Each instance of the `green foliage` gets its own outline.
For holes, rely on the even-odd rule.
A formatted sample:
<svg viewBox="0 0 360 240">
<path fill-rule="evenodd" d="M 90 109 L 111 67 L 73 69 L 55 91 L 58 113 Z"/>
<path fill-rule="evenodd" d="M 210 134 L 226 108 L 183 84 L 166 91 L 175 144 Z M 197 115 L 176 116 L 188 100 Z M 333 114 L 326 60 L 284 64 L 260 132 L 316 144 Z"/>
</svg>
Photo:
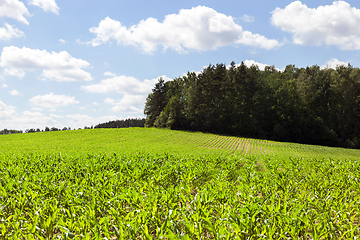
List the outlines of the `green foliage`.
<svg viewBox="0 0 360 240">
<path fill-rule="evenodd" d="M 360 151 L 354 150 L 275 142 L 271 141 L 148 128 L 128 128 L 124 129 L 100 129 L 5 135 L 0 137 L 0 239 L 200 239 L 354 239 L 360 236 L 359 215 L 360 189 L 359 185 Z"/>
<path fill-rule="evenodd" d="M 0 131 L 0 135 L 7 134 L 23 133 L 22 132 L 21 130 L 14 130 L 8 129 L 4 129 Z"/>
<path fill-rule="evenodd" d="M 156 120 L 156 119 L 160 114 L 166 105 L 166 100 L 167 86 L 166 88 L 164 79 L 160 78 L 159 77 L 159 82 L 157 83 L 152 91 L 148 96 L 146 100 L 146 102 L 144 110 L 144 114 L 147 115 L 145 126 L 149 127 L 153 126 Z"/>
<path fill-rule="evenodd" d="M 94 128 L 119 128 L 138 127 L 144 127 L 145 123 L 145 119 L 129 118 L 128 119 L 122 120 L 108 121 L 110 122 L 101 123 L 97 124 Z"/>
<path fill-rule="evenodd" d="M 340 66 L 335 69 L 321 69 L 317 65 L 305 68 L 297 68 L 293 65 L 287 65 L 284 71 L 278 71 L 273 67 L 266 67 L 263 72 L 256 66 L 247 67 L 243 62 L 237 67 L 233 61 L 228 69 L 224 64 L 210 65 L 197 75 L 193 72 L 165 83 L 162 78 L 149 95 L 146 103 L 144 112 L 147 116 L 147 122 L 146 126 L 151 127 L 190 130 L 249 137 L 301 143 L 354 148 L 360 148 L 359 136 L 360 132 L 360 69 L 349 66 Z"/>
</svg>

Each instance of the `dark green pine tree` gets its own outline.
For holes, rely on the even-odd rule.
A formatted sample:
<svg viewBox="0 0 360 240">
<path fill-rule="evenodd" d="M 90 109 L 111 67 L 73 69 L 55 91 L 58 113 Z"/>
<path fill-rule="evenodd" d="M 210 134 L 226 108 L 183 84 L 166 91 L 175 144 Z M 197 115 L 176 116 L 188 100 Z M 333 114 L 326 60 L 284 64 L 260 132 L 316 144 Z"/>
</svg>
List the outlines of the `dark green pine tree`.
<svg viewBox="0 0 360 240">
<path fill-rule="evenodd" d="M 165 107 L 167 103 L 166 102 L 166 94 L 167 90 L 166 88 L 164 79 L 160 77 L 154 88 L 152 89 L 152 93 L 149 94 L 146 100 L 145 108 L 144 109 L 144 113 L 146 116 L 146 121 L 145 126 L 148 127 L 153 127 L 156 119 L 160 114 L 161 112 Z"/>
</svg>

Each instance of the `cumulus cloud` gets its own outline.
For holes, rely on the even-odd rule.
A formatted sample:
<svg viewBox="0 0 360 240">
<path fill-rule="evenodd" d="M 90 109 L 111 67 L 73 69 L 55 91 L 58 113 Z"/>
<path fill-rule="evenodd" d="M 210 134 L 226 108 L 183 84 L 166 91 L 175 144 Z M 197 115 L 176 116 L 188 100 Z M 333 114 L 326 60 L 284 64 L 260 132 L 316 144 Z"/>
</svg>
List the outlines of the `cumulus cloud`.
<svg viewBox="0 0 360 240">
<path fill-rule="evenodd" d="M 105 74 L 103 75 L 113 77 L 117 75 L 113 73 L 112 73 L 108 71 L 103 73 Z"/>
<path fill-rule="evenodd" d="M 348 63 L 341 61 L 335 58 L 331 58 L 333 59 L 328 60 L 325 64 L 320 67 L 322 69 L 329 68 L 336 69 L 336 67 L 341 66 L 347 66 L 348 64 Z"/>
<path fill-rule="evenodd" d="M 32 0 L 28 2 L 30 5 L 34 5 L 39 7 L 43 9 L 46 13 L 46 11 L 50 11 L 56 14 L 59 14 L 59 9 L 55 1 L 56 0 Z"/>
<path fill-rule="evenodd" d="M 66 115 L 67 122 L 69 126 L 73 126 L 75 128 L 81 128 L 85 126 L 91 127 L 89 126 L 93 125 L 94 126 L 100 123 L 105 122 L 112 121 L 120 118 L 116 117 L 117 116 L 104 116 L 96 118 L 93 117 L 88 115 L 82 114 L 72 114 L 70 115 Z"/>
<path fill-rule="evenodd" d="M 50 117 L 44 114 L 35 110 L 33 111 L 25 111 L 21 113 L 23 114 L 18 114 L 13 106 L 8 106 L 4 103 L 0 101 L 0 130 L 5 128 L 10 129 L 21 129 L 23 130 L 31 128 L 44 128 L 44 126 L 57 126 L 61 128 L 62 124 Z"/>
<path fill-rule="evenodd" d="M 122 94 L 141 94 L 148 93 L 152 89 L 154 85 L 157 81 L 157 79 L 148 80 L 140 81 L 133 77 L 127 76 L 118 76 L 102 80 L 99 84 L 94 84 L 86 86 L 82 86 L 81 88 L 89 92 L 98 93 L 107 93 L 115 91 Z"/>
<path fill-rule="evenodd" d="M 13 38 L 19 38 L 25 36 L 25 34 L 23 32 L 16 28 L 14 28 L 10 25 L 8 23 L 4 23 L 5 27 L 0 28 L 0 40 L 9 40 Z"/>
<path fill-rule="evenodd" d="M 25 76 L 25 71 L 21 70 L 22 69 L 10 68 L 5 68 L 4 72 L 6 75 L 15 76 L 21 78 Z"/>
<path fill-rule="evenodd" d="M 143 107 L 145 103 L 145 100 L 144 95 L 132 95 L 126 94 L 125 96 L 118 101 L 117 101 L 112 104 L 111 111 L 116 112 L 125 112 L 129 114 L 139 114 L 143 112 Z"/>
<path fill-rule="evenodd" d="M 17 0 L 3 0 L 1 1 L 0 2 L 0 17 L 5 17 L 15 19 L 27 25 L 29 25 L 29 23 L 26 19 L 25 16 L 30 16 L 30 14 L 28 11 L 28 10 L 25 5 L 21 2 Z"/>
<path fill-rule="evenodd" d="M 213 50 L 226 45 L 241 44 L 270 49 L 280 46 L 278 40 L 269 39 L 258 34 L 254 34 L 248 31 L 243 31 L 242 27 L 234 22 L 233 18 L 217 12 L 211 8 L 203 6 L 199 6 L 191 9 L 181 9 L 178 14 L 166 15 L 164 21 L 160 22 L 154 18 L 149 18 L 142 20 L 137 24 L 130 27 L 123 26 L 120 22 L 112 19 L 108 17 L 100 22 L 98 27 L 90 28 L 90 32 L 97 36 L 90 42 L 94 47 L 103 44 L 115 39 L 119 44 L 136 46 L 140 48 L 146 53 L 151 53 L 157 50 L 158 45 L 162 46 L 164 50 L 169 48 L 179 52 L 185 52 L 188 50 L 196 50 L 200 51 Z"/>
<path fill-rule="evenodd" d="M 247 67 L 250 67 L 254 65 L 258 66 L 259 69 L 263 71 L 264 71 L 266 66 L 272 66 L 267 64 L 257 62 L 253 60 L 245 60 L 244 63 Z M 241 63 L 239 63 L 235 65 L 237 67 L 241 65 Z M 227 68 L 230 68 L 230 65 L 228 65 Z M 280 69 L 275 68 L 278 70 Z"/>
<path fill-rule="evenodd" d="M 19 91 L 15 90 L 11 90 L 13 91 L 9 91 L 10 94 L 14 96 L 22 95 Z"/>
<path fill-rule="evenodd" d="M 99 84 L 94 84 L 86 86 L 81 87 L 82 90 L 94 93 L 104 93 L 117 92 L 124 95 L 121 99 L 117 101 L 113 99 L 107 98 L 104 102 L 110 105 L 112 105 L 111 110 L 114 112 L 125 112 L 133 114 L 139 114 L 143 112 L 143 107 L 146 101 L 146 97 L 151 90 L 158 81 L 159 78 L 155 78 L 150 80 L 139 81 L 138 79 L 132 77 L 126 76 L 118 76 L 102 80 Z M 166 81 L 171 79 L 165 76 L 160 76 Z"/>
<path fill-rule="evenodd" d="M 38 111 L 36 112 L 43 111 L 43 109 L 42 108 L 32 107 L 31 110 L 34 111 Z"/>
<path fill-rule="evenodd" d="M 103 101 L 106 103 L 111 105 L 115 105 L 115 100 L 110 98 L 107 98 Z"/>
<path fill-rule="evenodd" d="M 262 63 L 257 62 L 253 60 L 245 60 L 244 63 L 247 67 L 251 67 L 252 65 L 256 65 L 258 66 L 260 70 L 264 71 L 266 66 L 270 66 L 270 65 Z"/>
<path fill-rule="evenodd" d="M 44 113 L 40 112 L 43 109 L 34 108 L 30 111 L 23 111 L 22 113 L 18 114 L 15 107 L 6 105 L 4 102 L 0 101 L 0 129 L 14 129 L 23 130 L 33 128 L 38 128 L 43 129 L 47 126 L 55 126 L 59 128 L 65 127 L 65 125 L 56 119 L 65 119 L 67 126 L 75 127 L 76 128 L 86 126 L 95 125 L 102 122 L 106 122 L 111 120 L 120 119 L 115 116 L 105 116 L 97 118 L 94 118 L 90 116 L 77 114 L 64 116 L 52 114 L 48 115 Z"/>
<path fill-rule="evenodd" d="M 40 95 L 35 96 L 30 99 L 29 102 L 33 105 L 35 106 L 47 108 L 54 109 L 58 107 L 62 107 L 70 105 L 79 103 L 79 101 L 75 100 L 75 97 L 72 97 L 64 95 L 55 95 L 51 92 L 50 94 Z"/>
<path fill-rule="evenodd" d="M 246 14 L 244 14 L 240 19 L 245 22 L 252 22 L 256 19 L 252 16 L 250 16 Z"/>
<path fill-rule="evenodd" d="M 25 71 L 34 70 L 42 70 L 42 76 L 46 79 L 62 82 L 65 81 L 88 81 L 92 80 L 91 74 L 81 69 L 87 67 L 90 65 L 87 61 L 80 59 L 73 58 L 67 51 L 62 51 L 58 53 L 54 52 L 47 52 L 46 50 L 32 49 L 24 47 L 20 48 L 13 46 L 9 47 L 4 47 L 0 57 L 0 66 L 5 68 L 5 74 L 21 77 L 25 76 Z"/>
<path fill-rule="evenodd" d="M 7 106 L 4 102 L 0 101 L 0 119 L 4 120 L 9 119 L 11 119 L 17 116 L 16 109 L 14 106 Z"/>
<path fill-rule="evenodd" d="M 43 70 L 43 72 L 42 76 L 46 79 L 48 79 L 60 82 L 80 81 L 88 81 L 92 80 L 91 74 L 79 68 L 75 68 L 77 69 L 59 69 Z"/>
<path fill-rule="evenodd" d="M 351 5 L 344 1 L 334 1 L 332 5 L 319 6 L 318 8 L 310 8 L 298 1 L 294 1 L 283 9 L 277 7 L 272 13 L 271 21 L 273 25 L 279 27 L 284 31 L 289 32 L 293 34 L 293 41 L 295 44 L 306 45 L 334 45 L 343 50 L 360 50 L 360 10 L 350 6 Z"/>
<path fill-rule="evenodd" d="M 60 115 L 50 114 L 50 117 L 57 118 L 64 118 L 64 116 Z"/>
<path fill-rule="evenodd" d="M 60 127 L 63 125 L 51 117 L 44 114 L 45 113 L 38 112 L 24 111 L 21 117 L 16 121 L 20 123 L 20 125 L 27 126 L 26 128 L 32 128 L 36 127 L 43 128 L 46 126 L 56 126 Z"/>
<path fill-rule="evenodd" d="M 59 42 L 63 44 L 67 44 L 65 43 L 69 42 L 63 39 L 59 39 Z"/>
</svg>

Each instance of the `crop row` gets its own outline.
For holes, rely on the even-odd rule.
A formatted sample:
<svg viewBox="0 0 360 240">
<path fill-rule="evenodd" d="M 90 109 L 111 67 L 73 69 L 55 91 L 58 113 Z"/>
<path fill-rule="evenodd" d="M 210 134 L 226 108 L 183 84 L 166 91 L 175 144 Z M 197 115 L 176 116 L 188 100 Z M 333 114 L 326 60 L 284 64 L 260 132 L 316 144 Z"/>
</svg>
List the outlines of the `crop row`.
<svg viewBox="0 0 360 240">
<path fill-rule="evenodd" d="M 109 155 L 99 155 L 85 154 L 79 157 L 69 156 L 65 154 L 52 155 L 25 154 L 0 154 L 0 239 L 58 239 L 165 239 L 342 239 L 354 239 L 360 235 L 359 219 L 360 207 L 360 162 L 331 159 L 269 158 L 209 157 L 190 158 L 167 155 L 162 157 L 145 154 L 123 156 L 115 154 Z"/>
<path fill-rule="evenodd" d="M 264 140 L 250 139 L 233 137 L 213 135 L 205 135 L 201 140 L 199 139 L 195 140 L 194 143 L 207 148 L 215 148 L 227 150 L 231 153 L 235 153 L 240 154 L 245 156 L 260 155 L 264 156 L 268 154 L 272 154 L 274 152 L 268 147 L 274 144 L 274 143 Z"/>
<path fill-rule="evenodd" d="M 327 158 L 356 159 L 360 159 L 360 151 L 353 149 L 336 148 L 290 143 L 284 143 L 262 140 L 239 138 L 200 133 L 149 128 L 130 128 L 126 129 L 100 129 L 50 132 L 43 132 L 26 135 L 20 134 L 4 135 L 0 136 L 0 149 L 6 153 L 15 153 L 22 152 L 44 154 L 57 154 L 60 152 L 65 152 L 74 156 L 90 153 L 92 154 L 120 152 L 124 155 L 138 153 L 145 154 L 150 153 L 154 155 L 168 153 L 179 155 L 186 157 L 192 156 L 197 157 L 210 154 L 214 156 L 227 155 L 252 156 L 271 156 L 311 158 Z M 243 146 L 245 141 L 249 147 Z"/>
</svg>

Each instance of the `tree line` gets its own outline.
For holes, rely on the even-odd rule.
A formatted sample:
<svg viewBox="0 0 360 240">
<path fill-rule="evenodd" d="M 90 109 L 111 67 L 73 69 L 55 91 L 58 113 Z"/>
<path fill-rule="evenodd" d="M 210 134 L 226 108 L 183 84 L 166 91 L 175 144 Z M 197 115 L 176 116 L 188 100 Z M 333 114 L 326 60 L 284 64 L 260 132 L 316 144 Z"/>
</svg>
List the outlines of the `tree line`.
<svg viewBox="0 0 360 240">
<path fill-rule="evenodd" d="M 62 129 L 60 128 L 54 127 L 48 128 L 50 127 L 45 127 L 44 131 L 39 128 L 33 128 L 27 129 L 23 132 L 22 130 L 14 130 L 4 129 L 0 131 L 0 135 L 8 134 L 25 133 L 34 133 L 36 132 L 59 131 L 71 130 L 71 128 L 69 127 L 63 127 Z"/>
<path fill-rule="evenodd" d="M 144 110 L 146 117 L 145 126 L 150 127 L 164 128 L 199 131 L 255 138 L 321 145 L 360 148 L 360 69 L 347 65 L 340 65 L 336 69 L 328 68 L 322 69 L 316 65 L 304 68 L 297 68 L 293 65 L 289 65 L 282 71 L 277 70 L 274 66 L 268 66 L 261 70 L 255 65 L 248 67 L 243 63 L 237 65 L 233 61 L 229 67 L 223 64 L 210 65 L 198 74 L 189 71 L 186 76 L 176 78 L 171 81 L 165 82 L 161 77 L 147 98 Z"/>
<path fill-rule="evenodd" d="M 134 118 L 128 118 L 130 119 L 110 121 L 104 123 L 100 123 L 94 126 L 89 127 L 84 125 L 84 129 L 105 128 L 118 128 L 139 127 L 144 127 L 145 123 L 145 118 L 140 119 Z M 27 129 L 23 132 L 22 130 L 16 130 L 6 129 L 0 130 L 0 135 L 8 134 L 23 133 L 29 133 L 53 131 L 61 131 L 72 130 L 71 127 L 66 127 L 60 128 L 54 127 L 48 128 L 50 127 L 45 127 L 44 131 L 39 128 L 33 128 Z M 82 128 L 77 128 L 80 129 Z"/>
<path fill-rule="evenodd" d="M 101 123 L 95 126 L 94 128 L 120 128 L 139 127 L 144 127 L 145 123 L 145 118 L 140 119 L 136 118 L 131 118 L 123 120 L 108 121 L 110 122 Z"/>
<path fill-rule="evenodd" d="M 23 133 L 23 131 L 21 130 L 5 129 L 1 130 L 0 131 L 0 135 L 8 134 Z"/>
</svg>

